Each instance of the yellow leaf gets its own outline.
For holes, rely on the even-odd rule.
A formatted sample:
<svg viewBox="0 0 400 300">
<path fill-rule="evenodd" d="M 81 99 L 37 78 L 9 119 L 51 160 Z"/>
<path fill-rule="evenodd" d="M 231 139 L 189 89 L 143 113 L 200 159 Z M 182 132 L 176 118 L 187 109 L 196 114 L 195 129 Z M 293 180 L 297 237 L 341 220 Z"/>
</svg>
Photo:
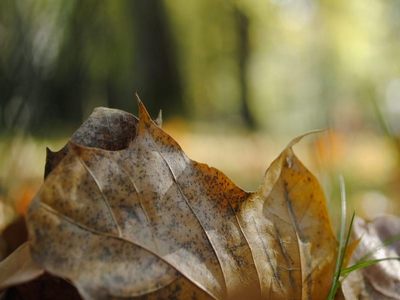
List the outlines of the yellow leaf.
<svg viewBox="0 0 400 300">
<path fill-rule="evenodd" d="M 332 231 L 325 203 L 325 198 L 316 178 L 305 168 L 292 151 L 292 143 L 291 143 L 272 164 L 266 173 L 263 185 L 243 204 L 240 210 L 240 218 L 243 224 L 243 228 L 255 258 L 255 262 L 262 285 L 262 294 L 265 299 L 326 299 L 330 285 L 336 257 L 336 241 Z"/>
</svg>

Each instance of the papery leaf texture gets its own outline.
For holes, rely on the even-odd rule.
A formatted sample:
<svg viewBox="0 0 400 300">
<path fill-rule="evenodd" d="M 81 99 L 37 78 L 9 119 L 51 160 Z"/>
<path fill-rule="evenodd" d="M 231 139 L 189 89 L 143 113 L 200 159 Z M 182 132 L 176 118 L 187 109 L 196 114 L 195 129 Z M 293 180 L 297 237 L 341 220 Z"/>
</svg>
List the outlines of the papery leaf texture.
<svg viewBox="0 0 400 300">
<path fill-rule="evenodd" d="M 36 263 L 32 260 L 31 253 L 29 247 L 29 243 L 25 243 L 18 248 L 10 255 L 4 260 L 1 263 L 0 282 L 0 287 L 5 288 L 11 286 L 17 285 L 36 278 L 43 274 L 44 270 Z"/>
<path fill-rule="evenodd" d="M 45 181 L 32 203 L 27 214 L 30 249 L 34 261 L 48 272 L 72 282 L 84 299 L 108 299 L 140 297 L 144 299 L 266 299 L 325 299 L 330 288 L 337 252 L 337 242 L 331 228 L 323 192 L 317 180 L 304 166 L 293 152 L 292 147 L 299 139 L 294 139 L 270 165 L 258 190 L 252 193 L 244 191 L 218 170 L 188 158 L 178 144 L 150 117 L 143 104 L 139 100 L 139 118 L 120 110 L 97 108 L 62 150 L 55 153 L 48 151 Z"/>
</svg>

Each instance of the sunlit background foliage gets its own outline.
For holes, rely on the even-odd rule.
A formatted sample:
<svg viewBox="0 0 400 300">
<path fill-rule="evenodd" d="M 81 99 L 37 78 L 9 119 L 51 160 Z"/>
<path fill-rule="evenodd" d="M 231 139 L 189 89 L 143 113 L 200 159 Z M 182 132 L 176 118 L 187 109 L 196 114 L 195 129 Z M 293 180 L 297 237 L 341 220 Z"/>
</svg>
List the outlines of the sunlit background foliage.
<svg viewBox="0 0 400 300">
<path fill-rule="evenodd" d="M 41 183 L 46 144 L 55 150 L 63 145 L 71 134 L 96 106 L 108 106 L 136 112 L 134 92 L 138 92 L 153 116 L 162 108 L 167 130 L 191 157 L 220 168 L 247 190 L 257 187 L 267 166 L 292 137 L 316 128 L 329 128 L 327 132 L 307 138 L 298 148 L 301 157 L 320 179 L 324 187 L 334 215 L 337 198 L 337 177 L 340 172 L 345 176 L 351 205 L 358 214 L 368 218 L 387 212 L 398 213 L 400 206 L 400 2 L 396 0 L 231 0 L 149 0 L 121 1 L 1 0 L 0 6 L 0 230 L 16 213 L 22 213 Z"/>
</svg>

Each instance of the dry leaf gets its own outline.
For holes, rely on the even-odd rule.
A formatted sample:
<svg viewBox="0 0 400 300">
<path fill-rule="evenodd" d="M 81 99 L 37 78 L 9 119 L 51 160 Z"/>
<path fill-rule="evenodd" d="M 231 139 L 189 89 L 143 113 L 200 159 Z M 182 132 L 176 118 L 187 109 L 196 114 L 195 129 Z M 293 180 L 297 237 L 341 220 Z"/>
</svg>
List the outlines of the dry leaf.
<svg viewBox="0 0 400 300">
<path fill-rule="evenodd" d="M 26 242 L 17 249 L 14 252 L 1 262 L 0 283 L 0 287 L 5 288 L 29 281 L 34 279 L 42 275 L 44 271 L 37 263 L 32 260 L 31 253 L 29 248 L 29 244 L 30 243 Z"/>
<path fill-rule="evenodd" d="M 175 141 L 152 120 L 140 101 L 139 106 L 139 121 L 131 115 L 117 110 L 97 109 L 94 113 L 74 135 L 68 145 L 58 153 L 49 153 L 45 183 L 31 205 L 27 216 L 33 259 L 48 272 L 71 281 L 85 299 L 103 299 L 130 297 L 187 299 L 191 298 L 240 299 L 244 297 L 270 299 L 325 299 L 330 286 L 336 255 L 336 241 L 332 232 L 323 193 L 316 179 L 301 163 L 293 153 L 292 146 L 298 139 L 294 140 L 271 165 L 260 188 L 254 193 L 248 193 L 239 188 L 218 170 L 190 160 Z"/>
<path fill-rule="evenodd" d="M 126 148 L 136 135 L 137 118 L 131 114 L 120 110 L 101 107 L 95 109 L 93 113 L 90 116 L 72 136 L 70 140 L 73 143 L 88 147 L 94 147 L 112 151 Z M 45 169 L 45 177 L 47 177 L 48 173 L 56 167 L 58 163 L 62 160 L 67 153 L 68 145 L 57 152 L 53 152 L 49 149 L 47 149 L 47 153 Z M 161 123 L 161 111 L 159 117 Z"/>
<path fill-rule="evenodd" d="M 400 299 L 400 261 L 396 260 L 389 260 L 380 262 L 367 268 L 352 272 L 343 282 L 343 292 L 346 299 L 383 300 Z M 395 241 L 385 246 L 385 242 L 396 236 L 399 237 L 400 231 L 400 218 L 393 216 L 388 215 L 378 217 L 371 222 L 367 222 L 360 218 L 354 219 L 353 232 L 354 237 L 361 240 L 352 258 L 352 263 L 356 262 L 367 254 L 371 254 L 367 259 L 379 259 L 391 257 L 400 257 L 400 241 Z"/>
</svg>

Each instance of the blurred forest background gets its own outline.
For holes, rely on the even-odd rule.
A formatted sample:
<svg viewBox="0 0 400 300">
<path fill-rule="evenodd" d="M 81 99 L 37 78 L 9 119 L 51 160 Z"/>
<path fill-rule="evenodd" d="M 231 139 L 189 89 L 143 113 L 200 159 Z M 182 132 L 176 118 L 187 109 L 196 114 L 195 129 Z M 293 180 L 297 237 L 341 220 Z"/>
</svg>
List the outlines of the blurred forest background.
<svg viewBox="0 0 400 300">
<path fill-rule="evenodd" d="M 337 175 L 344 174 L 347 183 L 349 206 L 366 219 L 385 212 L 400 213 L 400 2 L 396 0 L 234 0 L 230 1 L 216 0 L 123 0 L 119 1 L 1 0 L 0 9 L 0 229 L 17 214 L 23 214 L 28 203 L 42 183 L 46 145 L 56 151 L 96 106 L 114 107 L 136 113 L 134 94 L 136 90 L 154 117 L 162 108 L 165 122 L 165 130 L 175 138 L 189 156 L 219 168 L 245 189 L 251 190 L 256 188 L 270 162 L 294 136 L 316 128 L 329 128 L 325 133 L 309 137 L 296 148 L 300 157 L 319 176 L 335 216 L 338 199 Z"/>
</svg>

